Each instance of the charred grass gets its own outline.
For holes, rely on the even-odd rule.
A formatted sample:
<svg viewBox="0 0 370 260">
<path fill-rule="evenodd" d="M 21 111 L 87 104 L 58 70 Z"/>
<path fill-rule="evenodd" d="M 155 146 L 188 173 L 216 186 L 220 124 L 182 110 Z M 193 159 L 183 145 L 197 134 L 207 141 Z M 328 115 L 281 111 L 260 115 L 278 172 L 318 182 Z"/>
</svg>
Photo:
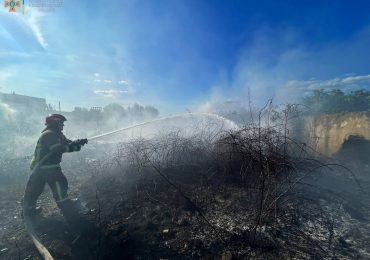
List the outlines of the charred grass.
<svg viewBox="0 0 370 260">
<path fill-rule="evenodd" d="M 112 155 L 104 159 L 92 159 L 95 154 L 84 155 L 75 163 L 67 163 L 67 176 L 72 182 L 71 189 L 73 194 L 78 194 L 88 210 L 85 217 L 95 224 L 96 230 L 88 236 L 73 242 L 73 237 L 62 231 L 67 229 L 59 215 L 55 215 L 56 208 L 50 209 L 47 222 L 39 231 L 48 234 L 44 239 L 46 246 L 60 259 L 357 259 L 369 257 L 369 234 L 364 231 L 368 225 L 369 212 L 362 187 L 349 169 L 332 161 L 327 161 L 304 144 L 292 139 L 289 133 L 291 116 L 295 117 L 295 106 L 289 106 L 280 111 L 266 110 L 261 112 L 256 122 L 233 131 L 214 133 L 204 130 L 186 138 L 179 131 L 149 139 L 136 139 L 116 146 Z M 17 223 L 12 233 L 4 234 L 3 245 L 9 247 L 8 259 L 16 259 L 27 254 L 32 259 L 38 259 L 24 231 Z M 12 180 L 8 170 L 3 180 Z M 97 151 L 106 145 L 101 144 L 95 147 Z M 68 177 L 68 171 L 75 173 Z M 12 243 L 11 247 L 4 243 Z"/>
<path fill-rule="evenodd" d="M 362 256 L 348 238 L 349 222 L 353 219 L 367 220 L 367 212 L 362 203 L 349 209 L 353 204 L 350 197 L 343 196 L 327 186 L 318 185 L 317 179 L 323 178 L 329 181 L 340 177 L 355 190 L 359 189 L 351 173 L 339 164 L 325 162 L 307 146 L 294 140 L 289 137 L 287 111 L 283 111 L 263 125 L 260 121 L 237 130 L 215 135 L 199 133 L 191 137 L 182 137 L 180 131 L 150 140 L 140 139 L 118 145 L 117 151 L 109 168 L 97 168 L 94 184 L 84 187 L 85 198 L 94 210 L 100 232 L 99 257 L 110 259 L 126 258 L 145 259 L 296 259 L 358 258 Z"/>
</svg>

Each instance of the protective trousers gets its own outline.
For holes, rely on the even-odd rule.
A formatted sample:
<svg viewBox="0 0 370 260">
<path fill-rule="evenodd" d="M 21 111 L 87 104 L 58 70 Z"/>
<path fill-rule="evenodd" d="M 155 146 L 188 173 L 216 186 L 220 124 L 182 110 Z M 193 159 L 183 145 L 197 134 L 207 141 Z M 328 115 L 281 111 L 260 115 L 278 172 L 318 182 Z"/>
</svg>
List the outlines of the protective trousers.
<svg viewBox="0 0 370 260">
<path fill-rule="evenodd" d="M 36 202 L 38 198 L 42 193 L 44 189 L 46 183 L 50 186 L 53 196 L 61 212 L 65 218 L 72 229 L 78 232 L 86 229 L 84 222 L 80 214 L 78 206 L 75 202 L 68 198 L 68 182 L 66 178 L 62 172 L 60 167 L 54 167 L 52 168 L 41 168 L 37 171 L 32 174 L 27 184 L 23 202 L 24 206 L 25 214 L 33 211 L 36 207 Z"/>
<path fill-rule="evenodd" d="M 39 169 L 31 175 L 27 184 L 24 197 L 24 202 L 26 206 L 25 210 L 31 210 L 36 208 L 36 202 L 38 198 L 42 193 L 44 189 L 46 182 L 51 189 L 54 198 L 57 203 L 60 203 L 68 198 L 67 189 L 68 191 L 68 182 L 66 178 L 62 172 L 60 167 L 52 167 L 54 168 L 45 169 L 41 168 Z"/>
</svg>

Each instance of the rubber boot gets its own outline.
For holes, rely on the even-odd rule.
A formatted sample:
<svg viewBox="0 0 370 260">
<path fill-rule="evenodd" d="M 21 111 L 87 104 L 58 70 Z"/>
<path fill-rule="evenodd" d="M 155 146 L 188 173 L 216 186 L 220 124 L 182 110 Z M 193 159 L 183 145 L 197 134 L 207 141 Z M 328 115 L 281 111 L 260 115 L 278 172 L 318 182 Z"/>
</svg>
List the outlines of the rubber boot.
<svg viewBox="0 0 370 260">
<path fill-rule="evenodd" d="M 30 203 L 26 200 L 22 199 L 21 204 L 22 208 L 21 211 L 21 215 L 23 219 L 25 214 L 31 218 L 38 218 L 42 217 L 42 208 L 40 207 L 36 207 L 36 202 L 32 203 Z"/>
<path fill-rule="evenodd" d="M 61 202 L 57 202 L 59 208 L 60 208 L 61 212 L 69 225 L 73 231 L 79 234 L 89 233 L 93 227 L 93 225 L 83 218 L 78 201 L 69 199 L 67 199 Z"/>
</svg>

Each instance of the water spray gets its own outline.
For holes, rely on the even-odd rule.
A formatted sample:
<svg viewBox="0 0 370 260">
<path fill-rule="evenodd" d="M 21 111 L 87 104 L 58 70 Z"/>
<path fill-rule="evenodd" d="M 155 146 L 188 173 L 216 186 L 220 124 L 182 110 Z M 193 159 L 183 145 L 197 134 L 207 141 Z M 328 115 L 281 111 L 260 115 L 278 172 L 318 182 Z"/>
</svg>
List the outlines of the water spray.
<svg viewBox="0 0 370 260">
<path fill-rule="evenodd" d="M 237 130 L 239 127 L 236 123 L 230 120 L 218 115 L 209 113 L 185 113 L 183 114 L 179 114 L 160 118 L 149 121 L 122 128 L 118 129 L 108 132 L 104 133 L 88 138 L 86 138 L 90 141 L 110 135 L 123 131 L 127 130 L 146 125 L 156 122 L 166 120 L 168 119 L 179 118 L 186 116 L 201 115 L 211 117 L 216 119 L 227 123 L 233 128 Z"/>
</svg>

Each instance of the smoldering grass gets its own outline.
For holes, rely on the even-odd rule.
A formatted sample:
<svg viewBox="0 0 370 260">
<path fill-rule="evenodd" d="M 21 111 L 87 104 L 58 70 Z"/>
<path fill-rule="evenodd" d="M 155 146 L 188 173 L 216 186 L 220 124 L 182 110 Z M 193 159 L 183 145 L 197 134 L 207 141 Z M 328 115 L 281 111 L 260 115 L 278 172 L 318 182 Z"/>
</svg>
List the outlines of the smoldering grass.
<svg viewBox="0 0 370 260">
<path fill-rule="evenodd" d="M 279 111 L 267 106 L 265 110 L 261 111 L 257 122 L 248 124 L 237 130 L 224 131 L 220 133 L 201 131 L 191 136 L 183 136 L 180 130 L 151 139 L 138 138 L 118 145 L 113 160 L 116 164 L 115 181 L 121 176 L 125 181 L 120 182 L 121 188 L 129 192 L 131 184 L 135 191 L 135 201 L 140 204 L 140 198 L 145 198 L 175 219 L 187 212 L 195 217 L 195 221 L 190 220 L 188 242 L 194 241 L 198 238 L 202 238 L 204 246 L 217 246 L 219 255 L 225 249 L 238 256 L 238 250 L 243 253 L 242 257 L 251 257 L 252 252 L 276 252 L 271 254 L 305 258 L 316 257 L 328 257 L 334 250 L 336 221 L 329 206 L 334 200 L 328 200 L 326 204 L 318 203 L 323 198 L 309 196 L 310 192 L 318 187 L 308 185 L 304 182 L 313 176 L 321 174 L 328 165 L 324 162 L 319 160 L 317 154 L 308 146 L 290 136 L 290 119 L 298 117 L 297 106 L 288 106 Z M 341 205 L 337 200 L 335 205 Z M 312 234 L 315 229 L 318 234 Z"/>
</svg>

